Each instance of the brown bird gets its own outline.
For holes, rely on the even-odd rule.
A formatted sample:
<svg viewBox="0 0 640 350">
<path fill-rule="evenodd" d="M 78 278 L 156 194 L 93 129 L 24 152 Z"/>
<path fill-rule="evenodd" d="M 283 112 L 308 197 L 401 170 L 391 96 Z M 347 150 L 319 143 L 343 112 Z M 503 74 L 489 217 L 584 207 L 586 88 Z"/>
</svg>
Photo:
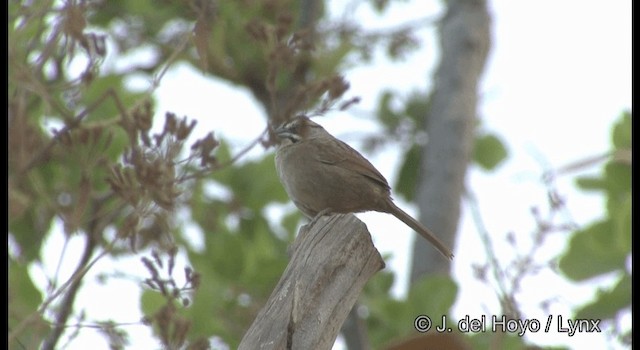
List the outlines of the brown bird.
<svg viewBox="0 0 640 350">
<path fill-rule="evenodd" d="M 447 258 L 454 258 L 451 250 L 423 225 L 394 204 L 388 182 L 376 168 L 356 150 L 328 133 L 323 127 L 304 116 L 299 116 L 287 122 L 274 131 L 281 140 L 275 158 L 277 172 L 286 191 L 291 199 L 304 215 L 311 219 L 333 213 L 353 213 L 371 211 L 390 213 L 406 224 L 430 242 Z"/>
</svg>

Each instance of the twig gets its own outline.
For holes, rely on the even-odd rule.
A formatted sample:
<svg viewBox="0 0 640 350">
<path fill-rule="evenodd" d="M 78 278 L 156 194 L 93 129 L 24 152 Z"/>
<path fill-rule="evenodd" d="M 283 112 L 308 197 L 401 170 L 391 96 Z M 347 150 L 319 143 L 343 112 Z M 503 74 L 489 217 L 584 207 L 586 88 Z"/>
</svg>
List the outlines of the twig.
<svg viewBox="0 0 640 350">
<path fill-rule="evenodd" d="M 544 173 L 543 178 L 545 181 L 549 181 L 552 178 L 559 175 L 563 175 L 569 173 L 606 161 L 607 159 L 616 155 L 616 151 L 610 151 L 603 154 L 587 157 L 560 167 L 554 170 L 549 170 Z"/>
<path fill-rule="evenodd" d="M 232 165 L 234 163 L 247 153 L 261 141 L 263 137 L 268 131 L 268 126 L 262 133 L 247 146 L 239 152 L 233 157 L 228 161 L 219 165 L 218 169 L 221 168 Z"/>
<path fill-rule="evenodd" d="M 179 53 L 183 51 L 190 39 L 189 33 L 184 36 L 184 40 L 182 40 L 177 48 L 173 52 L 167 60 L 165 64 L 155 76 L 152 82 L 152 85 L 148 92 L 150 94 L 154 92 L 156 88 L 160 85 L 161 80 L 169 69 L 177 59 Z"/>
<path fill-rule="evenodd" d="M 68 287 L 77 280 L 81 279 L 98 261 L 110 252 L 117 239 L 117 236 L 101 253 L 83 267 L 79 268 L 60 288 L 46 299 L 39 308 L 16 326 L 13 331 L 9 334 L 8 338 L 10 342 L 23 332 L 26 327 L 34 321 L 37 316 L 43 314 L 44 312 L 55 299 L 65 292 Z"/>
<path fill-rule="evenodd" d="M 93 110 L 104 101 L 107 97 L 111 96 L 114 100 L 118 109 L 124 114 L 126 113 L 124 107 L 113 89 L 109 88 L 104 94 L 82 112 L 75 117 L 71 122 L 67 123 L 63 129 L 57 132 L 47 145 L 40 150 L 24 167 L 17 172 L 19 178 L 21 177 L 33 167 L 47 155 L 62 135 L 63 135 L 80 125 L 81 121 Z"/>
<path fill-rule="evenodd" d="M 52 322 L 49 322 L 50 325 L 55 326 L 61 326 L 65 328 L 93 328 L 100 329 L 104 328 L 105 324 L 98 323 L 94 324 L 83 324 L 81 323 L 69 325 L 64 324 L 60 325 Z M 146 326 L 143 322 L 139 321 L 134 321 L 130 322 L 110 323 L 107 325 L 115 327 L 134 326 Z"/>
<path fill-rule="evenodd" d="M 467 190 L 463 192 L 468 204 L 474 221 L 478 230 L 479 235 L 483 243 L 488 258 L 492 268 L 493 273 L 501 293 L 505 296 L 508 294 L 507 289 L 504 283 L 504 280 L 499 273 L 502 269 L 496 257 L 497 256 L 494 249 L 487 229 L 483 222 L 478 203 L 473 193 Z"/>
<path fill-rule="evenodd" d="M 268 131 L 268 126 L 259 136 L 241 150 L 229 160 L 221 164 L 214 167 L 205 169 L 198 171 L 192 172 L 191 174 L 181 177 L 180 181 L 185 181 L 189 180 L 194 179 L 210 171 L 218 171 L 224 168 L 233 164 L 246 154 L 262 140 L 264 136 Z"/>
<path fill-rule="evenodd" d="M 68 247 L 69 240 L 69 236 L 65 236 L 65 241 L 60 254 L 53 277 L 52 282 L 50 287 L 50 291 L 56 290 L 55 289 L 55 284 L 54 284 L 58 279 L 63 259 L 66 254 L 65 254 Z"/>
</svg>

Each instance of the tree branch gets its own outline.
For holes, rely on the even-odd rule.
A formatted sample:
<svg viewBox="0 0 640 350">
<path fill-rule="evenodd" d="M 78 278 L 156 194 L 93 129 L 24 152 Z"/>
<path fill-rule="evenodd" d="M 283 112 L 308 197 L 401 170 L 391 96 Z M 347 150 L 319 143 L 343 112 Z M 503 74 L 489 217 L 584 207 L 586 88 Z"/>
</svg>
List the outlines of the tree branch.
<svg viewBox="0 0 640 350">
<path fill-rule="evenodd" d="M 56 346 L 65 328 L 68 319 L 71 314 L 76 297 L 81 285 L 82 278 L 77 278 L 70 284 L 60 304 L 60 309 L 55 312 L 54 326 L 51 332 L 43 343 L 41 349 L 46 350 L 55 349 Z M 80 277 L 79 273 L 85 269 L 89 264 L 92 255 L 96 247 L 96 239 L 87 234 L 87 239 L 86 246 L 75 273 L 73 274 Z"/>
<path fill-rule="evenodd" d="M 477 100 L 479 80 L 483 71 L 490 45 L 490 18 L 487 7 L 487 0 L 449 0 L 446 14 L 440 23 L 440 35 L 441 59 L 434 78 L 434 88 L 430 105 L 425 117 L 425 126 L 429 141 L 424 148 L 420 165 L 424 175 L 419 178 L 417 199 L 421 218 L 442 240 L 447 246 L 453 246 L 460 214 L 460 204 L 464 189 L 466 171 L 470 161 L 475 137 L 475 127 L 477 115 Z M 450 261 L 441 258 L 424 240 L 418 239 L 414 245 L 411 280 L 414 281 L 425 275 L 435 273 L 447 273 L 450 267 Z"/>
<path fill-rule="evenodd" d="M 384 262 L 374 246 L 365 225 L 352 214 L 319 218 L 312 227 L 303 227 L 292 247 L 293 254 L 290 262 L 268 301 L 258 315 L 240 343 L 239 349 L 331 349 L 344 321 L 365 284 L 375 273 L 384 267 Z"/>
</svg>

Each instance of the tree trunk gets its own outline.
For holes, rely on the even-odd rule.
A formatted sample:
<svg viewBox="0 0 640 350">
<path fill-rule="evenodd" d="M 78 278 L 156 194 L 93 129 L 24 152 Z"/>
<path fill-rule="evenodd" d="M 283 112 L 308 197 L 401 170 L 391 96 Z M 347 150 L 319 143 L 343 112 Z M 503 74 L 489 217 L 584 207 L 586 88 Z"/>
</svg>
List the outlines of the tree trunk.
<svg viewBox="0 0 640 350">
<path fill-rule="evenodd" d="M 374 246 L 365 225 L 352 214 L 320 217 L 313 226 L 302 228 L 291 249 L 293 255 L 283 275 L 266 303 L 241 341 L 239 349 L 331 349 L 345 319 L 355 303 L 363 287 L 373 274 L 384 267 L 384 262 Z"/>
<path fill-rule="evenodd" d="M 477 92 L 479 80 L 485 64 L 490 45 L 490 20 L 486 0 L 451 0 L 446 2 L 448 6 L 446 14 L 440 22 L 440 36 L 441 58 L 434 80 L 434 88 L 431 98 L 430 108 L 427 112 L 424 123 L 429 140 L 423 149 L 421 161 L 422 175 L 418 184 L 418 194 L 417 198 L 421 220 L 430 228 L 448 245 L 453 248 L 460 214 L 460 201 L 464 188 L 466 170 L 471 158 L 474 141 L 474 127 L 476 122 Z M 443 258 L 422 239 L 417 239 L 414 245 L 411 280 L 414 281 L 427 274 L 440 273 L 448 273 L 451 263 Z"/>
</svg>

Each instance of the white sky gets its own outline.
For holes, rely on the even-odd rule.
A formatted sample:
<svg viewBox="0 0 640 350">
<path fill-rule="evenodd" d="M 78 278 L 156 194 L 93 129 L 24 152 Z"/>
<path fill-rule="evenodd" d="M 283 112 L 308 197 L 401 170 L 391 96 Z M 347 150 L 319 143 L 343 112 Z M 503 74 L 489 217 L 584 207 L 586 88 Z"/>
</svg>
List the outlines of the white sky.
<svg viewBox="0 0 640 350">
<path fill-rule="evenodd" d="M 467 179 L 468 186 L 477 195 L 485 224 L 491 233 L 501 262 L 511 261 L 514 253 L 503 239 L 510 230 L 526 245 L 535 226 L 528 209 L 535 204 L 545 208 L 546 195 L 539 181 L 542 171 L 606 152 L 610 147 L 610 126 L 623 110 L 631 108 L 631 1 L 540 0 L 532 1 L 497 0 L 490 3 L 493 20 L 493 45 L 482 84 L 479 110 L 483 128 L 501 136 L 508 146 L 510 158 L 497 172 L 485 173 L 473 167 Z M 255 138 L 264 127 L 264 115 L 246 91 L 240 91 L 226 83 L 214 82 L 198 73 L 182 66 L 167 74 L 156 94 L 158 115 L 166 111 L 201 119 L 195 136 L 202 136 L 212 130 L 230 140 L 238 149 Z M 351 113 L 334 113 L 319 121 L 331 132 L 358 148 L 358 141 L 350 130 L 376 131 L 376 124 L 364 118 L 373 114 L 378 95 L 386 88 L 401 92 L 427 88 L 437 57 L 437 42 L 432 28 L 421 31 L 423 48 L 403 63 L 391 65 L 382 60 L 347 71 L 346 76 L 352 87 L 348 93 L 361 97 L 362 101 Z M 457 320 L 467 315 L 475 317 L 500 313 L 494 291 L 473 279 L 471 265 L 486 261 L 476 229 L 465 206 L 455 247 L 454 274 L 461 291 L 452 315 Z M 538 303 L 546 298 L 559 297 L 551 309 L 551 314 L 569 317 L 573 306 L 583 304 L 593 296 L 594 282 L 574 286 L 546 271 L 533 278 L 526 279 L 518 299 L 526 315 L 543 323 L 548 315 L 539 310 Z M 139 321 L 138 287 L 131 282 L 111 279 L 108 286 L 89 286 L 90 278 L 76 305 L 86 308 L 92 318 L 129 322 Z M 358 215 L 368 226 L 381 253 L 394 255 L 386 266 L 399 274 L 393 293 L 400 296 L 405 292 L 410 246 L 415 234 L 389 214 L 369 213 Z M 441 1 L 400 1 L 383 19 L 367 11 L 357 12 L 357 19 L 368 28 L 387 28 L 405 21 L 439 14 Z M 558 179 L 557 187 L 567 199 L 571 215 L 579 224 L 586 224 L 603 215 L 603 201 L 598 195 L 576 192 L 573 174 Z M 538 332 L 528 337 L 538 345 L 568 345 L 572 348 L 608 348 L 605 334 L 578 334 L 570 338 L 564 334 Z M 368 157 L 393 184 L 397 174 L 399 150 L 387 149 Z M 108 349 L 103 337 L 91 330 L 84 330 L 68 349 Z M 92 272 L 131 271 L 140 266 L 140 275 L 146 275 L 137 257 L 114 262 L 101 261 Z M 45 271 L 51 277 L 60 257 L 60 250 L 50 249 L 52 245 L 63 246 L 62 234 L 55 234 L 46 242 Z M 133 337 L 130 348 L 143 349 L 158 348 L 149 339 L 146 327 L 127 327 Z M 83 244 L 78 238 L 70 243 L 61 270 L 62 276 L 69 275 Z M 558 255 L 565 247 L 566 237 L 553 236 L 546 245 L 539 260 Z M 42 283 L 42 269 L 34 268 L 31 274 Z M 332 2 L 334 12 L 343 1 Z M 598 285 L 608 285 L 611 280 L 602 280 Z M 413 209 L 399 200 L 404 208 Z"/>
</svg>

